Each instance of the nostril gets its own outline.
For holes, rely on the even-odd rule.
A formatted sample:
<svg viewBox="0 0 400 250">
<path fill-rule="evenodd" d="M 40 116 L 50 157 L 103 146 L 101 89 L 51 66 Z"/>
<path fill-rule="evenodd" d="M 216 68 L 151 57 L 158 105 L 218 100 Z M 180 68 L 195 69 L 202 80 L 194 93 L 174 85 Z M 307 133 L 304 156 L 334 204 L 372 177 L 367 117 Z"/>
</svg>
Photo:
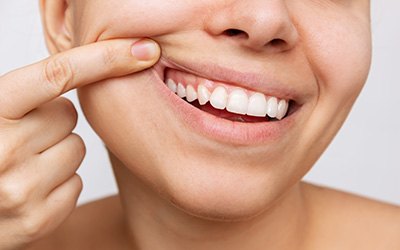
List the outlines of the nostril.
<svg viewBox="0 0 400 250">
<path fill-rule="evenodd" d="M 249 34 L 243 30 L 231 28 L 232 29 L 226 29 L 222 34 L 228 37 L 245 39 L 249 39 Z M 284 39 L 276 38 L 271 40 L 264 45 L 268 47 L 270 47 L 273 51 L 280 50 L 278 51 L 283 50 L 287 47 L 287 43 Z"/>
<path fill-rule="evenodd" d="M 280 39 L 274 39 L 270 41 L 269 44 L 272 47 L 283 47 L 287 44 L 286 43 L 284 40 Z"/>
<path fill-rule="evenodd" d="M 237 29 L 228 29 L 224 31 L 223 34 L 230 37 L 237 36 L 244 36 L 248 37 L 247 33 L 241 30 Z"/>
</svg>

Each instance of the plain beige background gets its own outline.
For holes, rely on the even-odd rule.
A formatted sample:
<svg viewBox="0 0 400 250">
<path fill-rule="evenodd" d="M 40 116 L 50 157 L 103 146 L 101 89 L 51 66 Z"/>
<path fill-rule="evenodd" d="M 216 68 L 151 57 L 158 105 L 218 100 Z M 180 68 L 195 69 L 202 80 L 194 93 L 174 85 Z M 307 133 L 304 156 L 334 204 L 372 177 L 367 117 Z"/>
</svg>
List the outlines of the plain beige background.
<svg viewBox="0 0 400 250">
<path fill-rule="evenodd" d="M 400 205 L 400 114 L 399 110 L 400 106 L 400 30 L 397 26 L 400 22 L 400 0 L 386 0 L 384 1 L 372 1 L 373 19 L 374 58 L 370 77 L 366 86 L 354 108 L 347 122 L 330 147 L 313 169 L 304 179 L 317 183 L 334 187 Z M 12 1 L 0 0 L 0 74 L 44 58 L 48 55 L 44 45 L 37 4 L 36 0 L 22 0 Z M 105 196 L 116 193 L 117 189 L 112 174 L 110 166 L 101 142 L 92 131 L 80 112 L 80 121 L 75 131 L 85 139 L 88 150 L 87 156 L 79 172 L 83 178 L 85 186 L 79 201 L 83 203 Z M 77 104 L 75 93 L 71 92 L 66 95 Z"/>
</svg>

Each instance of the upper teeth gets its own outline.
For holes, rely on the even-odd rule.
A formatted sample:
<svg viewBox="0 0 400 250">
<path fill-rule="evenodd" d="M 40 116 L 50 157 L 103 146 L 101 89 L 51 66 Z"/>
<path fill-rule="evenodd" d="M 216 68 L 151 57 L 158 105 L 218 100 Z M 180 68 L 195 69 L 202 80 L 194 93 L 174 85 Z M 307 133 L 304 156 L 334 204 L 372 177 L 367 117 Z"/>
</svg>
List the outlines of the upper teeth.
<svg viewBox="0 0 400 250">
<path fill-rule="evenodd" d="M 286 115 L 288 110 L 288 101 L 283 99 L 279 100 L 275 97 L 266 97 L 263 93 L 255 92 L 249 97 L 244 89 L 237 87 L 229 93 L 225 87 L 221 85 L 217 86 L 212 92 L 203 84 L 198 84 L 197 90 L 191 85 L 186 85 L 182 83 L 177 83 L 171 79 L 167 79 L 167 84 L 168 88 L 182 98 L 186 97 L 187 101 L 192 102 L 198 99 L 201 106 L 209 102 L 214 108 L 223 110 L 224 109 L 232 113 L 260 117 L 264 117 L 268 115 L 271 118 L 283 119 Z"/>
<path fill-rule="evenodd" d="M 200 84 L 197 89 L 197 93 L 199 102 L 201 105 L 205 105 L 210 99 L 211 92 L 210 94 L 210 92 L 204 85 Z"/>
</svg>

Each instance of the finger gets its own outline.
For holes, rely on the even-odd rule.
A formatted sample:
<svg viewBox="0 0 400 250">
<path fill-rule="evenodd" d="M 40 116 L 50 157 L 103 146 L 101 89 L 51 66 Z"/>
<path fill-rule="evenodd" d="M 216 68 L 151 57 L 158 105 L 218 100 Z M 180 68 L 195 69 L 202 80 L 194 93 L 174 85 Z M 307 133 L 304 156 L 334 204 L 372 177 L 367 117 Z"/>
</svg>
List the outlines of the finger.
<svg viewBox="0 0 400 250">
<path fill-rule="evenodd" d="M 118 39 L 114 40 L 104 41 L 72 49 L 53 56 L 40 62 L 11 72 L 0 78 L 0 117 L 8 119 L 18 119 L 22 117 L 27 113 L 40 105 L 49 101 L 72 89 L 105 79 L 115 77 L 121 76 L 137 72 L 152 66 L 158 59 L 160 54 L 160 50 L 157 44 L 151 40 L 147 39 L 140 40 L 136 39 Z"/>
<path fill-rule="evenodd" d="M 45 201 L 44 206 L 38 213 L 45 213 L 45 215 L 36 217 L 46 217 L 46 219 L 42 219 L 41 222 L 36 223 L 39 224 L 38 228 L 41 228 L 41 235 L 45 235 L 52 232 L 62 224 L 68 217 L 73 211 L 76 207 L 78 199 L 83 187 L 82 181 L 79 175 L 75 174 L 69 179 L 58 187 L 49 195 Z"/>
<path fill-rule="evenodd" d="M 38 186 L 40 193 L 46 196 L 50 193 L 57 187 L 73 176 L 81 164 L 86 152 L 86 149 L 83 140 L 77 134 L 72 134 L 59 143 L 40 154 L 36 159 L 35 168 L 31 171 L 35 171 L 37 178 L 40 178 L 40 182 Z"/>
<path fill-rule="evenodd" d="M 52 101 L 44 104 L 26 115 L 18 124 L 19 128 L 16 131 L 20 137 L 24 138 L 25 146 L 30 153 L 40 153 L 61 141 L 69 135 L 75 127 L 77 123 L 77 113 L 71 101 L 63 97 L 59 97 Z"/>
</svg>

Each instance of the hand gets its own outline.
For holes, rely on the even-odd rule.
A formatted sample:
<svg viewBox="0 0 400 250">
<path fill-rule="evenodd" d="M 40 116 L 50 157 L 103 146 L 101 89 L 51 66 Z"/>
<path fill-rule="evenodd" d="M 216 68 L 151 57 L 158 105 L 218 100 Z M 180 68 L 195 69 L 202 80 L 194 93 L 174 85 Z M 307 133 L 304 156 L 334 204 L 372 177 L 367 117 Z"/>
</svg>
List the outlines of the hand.
<svg viewBox="0 0 400 250">
<path fill-rule="evenodd" d="M 77 200 L 82 188 L 82 182 L 76 172 L 85 154 L 85 147 L 81 138 L 72 132 L 77 123 L 77 114 L 72 102 L 59 96 L 69 90 L 105 79 L 130 74 L 152 66 L 159 59 L 160 51 L 159 46 L 150 40 L 119 39 L 100 42 L 73 49 L 53 56 L 40 62 L 14 71 L 0 77 L 0 249 L 19 249 L 53 231 L 67 218 L 76 206 Z M 156 46 L 145 45 L 145 40 Z"/>
</svg>

